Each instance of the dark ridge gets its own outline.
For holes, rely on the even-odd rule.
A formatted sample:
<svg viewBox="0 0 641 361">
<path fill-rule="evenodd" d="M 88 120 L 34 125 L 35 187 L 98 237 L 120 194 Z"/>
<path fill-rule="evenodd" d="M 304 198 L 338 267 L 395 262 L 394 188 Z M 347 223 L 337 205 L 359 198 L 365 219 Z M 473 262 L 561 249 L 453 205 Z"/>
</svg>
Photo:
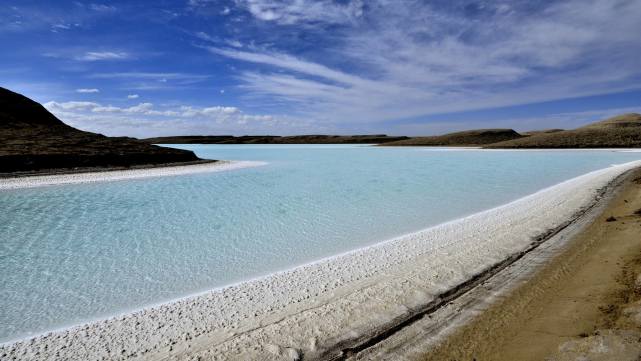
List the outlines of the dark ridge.
<svg viewBox="0 0 641 361">
<path fill-rule="evenodd" d="M 549 133 L 542 133 L 523 138 L 496 143 L 486 146 L 489 148 L 636 148 L 641 147 L 641 114 L 633 113 L 629 113 L 610 118 L 575 129 Z"/>
<path fill-rule="evenodd" d="M 103 135 L 79 130 L 65 124 L 38 103 L 22 95 L 0 87 L 0 173 L 29 172 L 44 172 L 65 170 L 140 166 L 202 161 L 193 152 L 156 146 L 129 137 L 107 137 Z"/>
<path fill-rule="evenodd" d="M 142 141 L 153 144 L 376 144 L 408 139 L 410 137 L 394 137 L 381 134 L 373 135 L 308 135 L 286 136 L 273 136 L 269 135 L 247 136 L 218 135 L 202 136 L 175 136 L 161 137 L 142 139 Z"/>
<path fill-rule="evenodd" d="M 476 146 L 489 144 L 507 140 L 518 139 L 524 137 L 512 129 L 479 129 L 445 134 L 437 136 L 419 137 L 387 143 L 383 146 Z"/>
</svg>

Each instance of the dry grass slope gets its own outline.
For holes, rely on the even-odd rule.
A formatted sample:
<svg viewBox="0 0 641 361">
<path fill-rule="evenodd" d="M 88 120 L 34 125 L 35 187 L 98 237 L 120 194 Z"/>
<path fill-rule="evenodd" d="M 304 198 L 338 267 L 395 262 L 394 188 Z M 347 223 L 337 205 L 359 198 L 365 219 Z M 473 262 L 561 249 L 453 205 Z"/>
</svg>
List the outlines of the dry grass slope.
<svg viewBox="0 0 641 361">
<path fill-rule="evenodd" d="M 521 135 L 526 136 L 530 136 L 542 134 L 547 134 L 561 132 L 565 130 L 563 129 L 546 129 L 542 130 L 537 130 L 522 132 L 520 132 Z"/>
<path fill-rule="evenodd" d="M 550 133 L 541 133 L 518 139 L 510 140 L 488 145 L 487 148 L 634 148 L 641 147 L 641 114 L 633 113 L 629 113 L 604 120 L 576 129 Z"/>
</svg>

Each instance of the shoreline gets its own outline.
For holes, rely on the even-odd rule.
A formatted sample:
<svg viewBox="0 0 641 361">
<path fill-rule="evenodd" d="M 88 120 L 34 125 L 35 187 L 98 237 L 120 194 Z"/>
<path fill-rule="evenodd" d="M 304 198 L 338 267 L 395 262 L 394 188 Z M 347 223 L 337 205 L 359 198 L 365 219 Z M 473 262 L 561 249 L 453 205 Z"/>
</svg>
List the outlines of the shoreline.
<svg viewBox="0 0 641 361">
<path fill-rule="evenodd" d="M 505 355 L 507 347 L 501 347 L 499 334 L 509 339 L 513 334 L 518 334 L 524 327 L 524 308 L 549 287 L 549 283 L 535 282 L 542 272 L 552 267 L 557 272 L 553 277 L 562 277 L 574 273 L 573 269 L 567 267 L 566 257 L 577 245 L 582 246 L 579 240 L 588 229 L 602 225 L 617 225 L 607 220 L 615 203 L 625 203 L 630 208 L 627 201 L 633 181 L 641 190 L 641 166 L 622 174 L 611 182 L 597 201 L 574 220 L 561 228 L 529 252 L 489 277 L 481 280 L 459 296 L 447 302 L 441 307 L 423 315 L 388 337 L 347 360 L 449 360 L 541 360 L 553 353 L 533 355 L 528 354 L 538 343 L 531 340 L 556 333 L 556 323 L 546 331 L 532 329 L 525 338 L 521 337 L 519 343 L 511 345 L 512 354 Z M 559 287 L 549 298 L 563 298 L 561 294 L 566 286 L 556 278 L 552 282 L 557 282 Z M 560 316 L 557 309 L 547 317 L 556 322 L 568 315 Z M 533 296 L 529 298 L 523 297 L 524 289 L 528 289 Z M 638 232 L 637 228 L 641 223 L 641 218 L 638 225 L 632 225 L 633 232 Z M 550 266 L 551 262 L 562 265 L 555 268 Z M 614 211 L 618 219 L 621 213 Z M 641 207 L 641 198 L 636 202 Z M 542 303 L 542 308 L 547 307 L 547 303 Z M 603 242 L 618 240 L 611 238 Z M 625 225 L 630 216 L 626 216 Z M 602 360 L 620 358 L 606 358 Z M 639 248 L 641 254 L 641 242 Z"/>
<path fill-rule="evenodd" d="M 19 178 L 39 176 L 64 175 L 107 172 L 115 171 L 138 170 L 142 170 L 167 167 L 188 166 L 192 165 L 207 164 L 221 162 L 221 160 L 200 159 L 196 161 L 180 162 L 157 164 L 149 164 L 133 165 L 129 167 L 120 166 L 102 167 L 83 167 L 75 168 L 47 169 L 32 171 L 21 171 L 9 173 L 0 173 L 0 180 L 5 179 Z"/>
<path fill-rule="evenodd" d="M 641 240 L 638 236 L 641 223 L 641 169 L 637 168 L 627 176 L 588 222 L 550 246 L 554 252 L 548 252 L 539 259 L 532 259 L 520 266 L 522 270 L 503 277 L 503 281 L 509 278 L 509 282 L 490 282 L 473 290 L 467 300 L 458 300 L 448 312 L 464 305 L 468 308 L 465 316 L 459 316 L 459 327 L 438 330 L 432 342 L 416 341 L 423 344 L 411 357 L 418 360 L 471 359 L 504 361 L 511 360 L 572 360 L 576 359 L 605 360 L 638 360 L 641 354 Z M 427 330 L 427 322 L 399 338 L 418 334 L 418 329 Z"/>
<path fill-rule="evenodd" d="M 95 171 L 64 172 L 39 175 L 17 175 L 13 177 L 0 177 L 0 191 L 16 189 L 20 189 L 71 184 L 81 184 L 151 178 L 213 172 L 225 171 L 260 166 L 265 165 L 265 162 L 251 161 L 206 161 L 193 164 L 167 165 L 148 167 L 134 167 L 127 169 L 107 169 Z"/>
<path fill-rule="evenodd" d="M 545 232 L 559 217 L 545 217 L 544 209 L 555 209 L 567 219 L 595 196 L 595 192 L 611 182 L 612 178 L 638 166 L 639 161 L 600 170 L 566 181 L 505 205 L 428 229 L 268 276 L 196 295 L 135 312 L 2 345 L 0 349 L 10 354 L 18 353 L 37 360 L 34 352 L 63 352 L 67 357 L 80 359 L 98 356 L 121 358 L 126 356 L 152 358 L 174 355 L 202 355 L 215 359 L 223 354 L 250 357 L 269 355 L 304 354 L 310 357 L 326 355 L 346 344 L 357 344 L 371 334 L 372 328 L 381 329 L 423 307 L 440 294 L 486 269 L 488 263 L 499 263 L 514 252 L 529 247 L 530 238 Z M 517 225 L 525 221 L 531 231 L 518 242 L 505 237 L 500 223 L 484 224 L 485 218 L 512 221 Z M 502 238 L 499 247 L 490 252 L 477 244 L 489 235 L 491 239 Z M 256 346 L 251 340 L 256 338 L 273 340 Z M 107 335 L 112 342 L 101 342 L 99 335 Z M 465 260 L 465 255 L 478 258 L 476 263 Z M 557 200 L 559 194 L 566 194 L 569 200 Z M 321 326 L 317 322 L 325 316 L 330 316 Z M 440 244 L 426 244 L 430 240 L 441 240 Z M 565 207 L 563 213 L 551 206 Z M 533 214 L 519 216 L 526 209 Z M 450 242 L 443 242 L 449 230 Z M 432 267 L 424 267 L 428 258 Z M 376 322 L 367 322 L 373 316 Z M 380 299 L 371 300 L 375 294 Z M 283 335 L 283 329 L 291 331 Z"/>
<path fill-rule="evenodd" d="M 440 149 L 451 150 L 459 150 L 464 151 L 468 150 L 490 152 L 510 152 L 514 151 L 523 152 L 572 152 L 583 151 L 587 152 L 592 151 L 604 151 L 628 153 L 636 153 L 641 152 L 641 148 L 485 148 L 481 146 L 427 146 L 414 145 L 410 146 L 402 146 L 388 147 L 391 148 L 408 148 L 425 149 L 436 150 Z"/>
<path fill-rule="evenodd" d="M 68 331 L 94 323 L 101 323 L 144 311 L 158 308 L 172 304 L 187 301 L 213 293 L 219 292 L 253 282 L 258 282 L 270 277 L 285 276 L 294 271 L 333 261 L 342 257 L 346 257 L 366 251 L 371 248 L 382 246 L 405 238 L 412 237 L 420 233 L 446 226 L 453 225 L 472 217 L 476 217 L 488 212 L 496 210 L 530 197 L 571 180 L 570 179 L 535 192 L 504 204 L 472 214 L 451 220 L 416 231 L 406 233 L 366 246 L 324 257 L 311 261 L 294 265 L 285 269 L 231 283 L 226 285 L 215 287 L 178 297 L 119 312 L 108 316 L 92 318 L 85 321 L 35 333 L 28 336 L 0 342 L 0 348 L 19 342 L 25 342 L 35 338 Z M 211 166 L 220 166 L 227 163 L 252 163 L 247 165 L 242 165 L 237 168 L 220 169 L 220 171 L 230 170 L 263 165 L 267 163 L 255 161 L 214 161 L 216 164 L 207 162 Z M 166 175 L 162 174 L 127 178 L 121 180 L 168 176 L 173 176 L 174 174 Z M 36 185 L 35 187 L 68 184 L 93 183 L 89 180 L 76 183 L 63 183 Z M 64 173 L 64 175 L 88 175 L 92 172 L 82 172 L 80 173 Z M 100 179 L 95 182 L 117 181 L 122 179 Z M 4 179 L 0 178 L 0 191 L 5 190 L 2 183 Z M 20 187 L 11 189 L 21 189 L 33 187 Z M 187 172 L 183 174 L 201 173 L 199 172 Z M 26 178 L 21 176 L 15 178 L 16 180 Z M 150 168 L 142 168 L 138 170 L 147 170 Z M 164 168 L 162 165 L 155 168 Z M 103 172 L 112 172 L 107 170 Z"/>
</svg>

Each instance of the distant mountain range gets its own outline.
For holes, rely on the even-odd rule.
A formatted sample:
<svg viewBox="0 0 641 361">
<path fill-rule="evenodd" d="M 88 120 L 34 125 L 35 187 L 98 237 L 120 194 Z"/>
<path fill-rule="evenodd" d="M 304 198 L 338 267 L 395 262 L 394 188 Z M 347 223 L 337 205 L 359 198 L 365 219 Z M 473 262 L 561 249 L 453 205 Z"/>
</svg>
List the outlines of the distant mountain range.
<svg viewBox="0 0 641 361">
<path fill-rule="evenodd" d="M 617 116 L 579 128 L 571 130 L 551 129 L 519 133 L 511 129 L 486 129 L 465 131 L 427 137 L 417 137 L 405 140 L 381 144 L 383 146 L 481 146 L 485 148 L 636 148 L 641 147 L 641 114 L 631 113 Z"/>
<path fill-rule="evenodd" d="M 512 129 L 480 129 L 478 130 L 471 130 L 452 133 L 436 136 L 418 137 L 387 143 L 381 145 L 388 146 L 474 146 L 485 145 L 508 140 L 519 139 L 525 137 Z"/>
<path fill-rule="evenodd" d="M 172 136 L 142 139 L 143 141 L 154 144 L 376 144 L 382 146 L 471 146 L 491 148 L 630 148 L 641 147 L 641 114 L 631 113 L 614 117 L 573 130 L 554 129 L 536 130 L 519 133 L 512 129 L 480 129 L 463 131 L 434 136 L 416 137 L 377 135 L 343 135 L 249 136 L 215 135 L 207 136 Z"/>
<path fill-rule="evenodd" d="M 381 134 L 379 135 L 308 135 L 286 136 L 272 136 L 268 135 L 260 136 L 238 136 L 224 135 L 202 136 L 177 136 L 161 137 L 142 139 L 143 141 L 154 144 L 377 144 L 411 139 L 408 137 L 402 136 L 394 137 Z"/>
<path fill-rule="evenodd" d="M 58 170 L 69 170 L 124 167 L 149 166 L 172 163 L 196 162 L 200 160 L 193 152 L 156 146 L 132 138 L 122 137 L 107 137 L 103 135 L 78 130 L 65 124 L 38 103 L 28 98 L 4 88 L 0 88 L 0 173 L 28 172 Z"/>
<path fill-rule="evenodd" d="M 641 147 L 641 114 L 635 113 L 629 113 L 610 118 L 581 127 L 576 129 L 570 130 L 537 133 L 530 136 L 487 145 L 491 148 L 636 148 Z"/>
<path fill-rule="evenodd" d="M 552 129 L 519 133 L 511 129 L 483 129 L 458 132 L 436 136 L 420 137 L 388 136 L 383 134 L 365 135 L 234 136 L 228 135 L 194 136 L 177 136 L 139 139 L 124 137 L 108 137 L 103 135 L 79 130 L 65 124 L 39 104 L 21 95 L 0 87 L 0 174 L 6 174 L 60 171 L 71 171 L 154 166 L 203 162 L 191 151 L 160 147 L 152 144 L 365 144 L 377 144 L 383 146 L 480 146 L 489 148 L 641 148 L 641 114 L 633 113 L 621 115 L 572 130 Z"/>
</svg>

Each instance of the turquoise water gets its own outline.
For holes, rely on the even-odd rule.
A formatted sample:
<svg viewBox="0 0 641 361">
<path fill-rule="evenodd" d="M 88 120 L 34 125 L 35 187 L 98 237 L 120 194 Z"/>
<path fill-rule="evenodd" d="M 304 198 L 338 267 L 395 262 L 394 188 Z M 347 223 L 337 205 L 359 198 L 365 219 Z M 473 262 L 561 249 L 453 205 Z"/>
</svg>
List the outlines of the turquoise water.
<svg viewBox="0 0 641 361">
<path fill-rule="evenodd" d="M 92 184 L 58 186 L 0 192 L 0 342 L 119 313 L 262 275 L 377 242 L 499 205 L 576 176 L 617 163 L 641 159 L 641 154 L 604 151 L 523 152 L 513 151 L 443 150 L 420 148 L 384 148 L 364 146 L 196 145 L 181 147 L 194 150 L 202 158 L 268 161 L 269 165 L 226 172 Z"/>
</svg>

